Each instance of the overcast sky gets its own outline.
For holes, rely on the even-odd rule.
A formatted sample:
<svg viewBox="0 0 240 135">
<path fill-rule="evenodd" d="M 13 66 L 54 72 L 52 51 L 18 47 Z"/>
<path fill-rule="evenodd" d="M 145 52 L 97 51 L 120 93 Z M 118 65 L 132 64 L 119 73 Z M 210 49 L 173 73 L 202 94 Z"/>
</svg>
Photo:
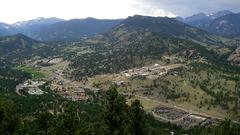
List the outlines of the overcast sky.
<svg viewBox="0 0 240 135">
<path fill-rule="evenodd" d="M 124 18 L 136 14 L 154 16 L 166 16 L 170 17 L 179 16 L 183 16 L 183 17 L 191 15 L 195 13 L 202 12 L 208 13 L 226 9 L 231 10 L 235 12 L 240 12 L 240 0 L 0 0 L 0 22 L 13 23 L 18 21 L 22 21 L 36 18 L 41 17 L 56 17 L 66 19 L 78 18 L 82 18 L 89 17 L 114 19 L 117 18 Z"/>
</svg>

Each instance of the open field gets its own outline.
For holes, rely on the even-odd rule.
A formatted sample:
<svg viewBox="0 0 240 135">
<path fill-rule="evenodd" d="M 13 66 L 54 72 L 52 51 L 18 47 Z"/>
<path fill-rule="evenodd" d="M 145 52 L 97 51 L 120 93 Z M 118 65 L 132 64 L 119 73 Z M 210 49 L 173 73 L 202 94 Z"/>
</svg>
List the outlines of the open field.
<svg viewBox="0 0 240 135">
<path fill-rule="evenodd" d="M 20 66 L 13 69 L 24 71 L 23 72 L 31 73 L 29 74 L 31 74 L 33 79 L 37 79 L 44 78 L 46 74 L 41 71 L 41 70 L 34 68 L 28 67 Z"/>
</svg>

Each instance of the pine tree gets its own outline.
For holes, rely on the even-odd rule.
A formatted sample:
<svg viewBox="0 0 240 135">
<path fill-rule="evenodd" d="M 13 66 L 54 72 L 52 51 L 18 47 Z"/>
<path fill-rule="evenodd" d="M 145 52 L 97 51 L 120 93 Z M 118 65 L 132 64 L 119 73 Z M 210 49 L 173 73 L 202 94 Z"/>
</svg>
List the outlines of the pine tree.
<svg viewBox="0 0 240 135">
<path fill-rule="evenodd" d="M 5 99 L 0 98 L 0 134 L 11 134 L 15 133 L 18 129 L 20 125 L 20 120 L 18 116 L 16 111 L 16 107 L 12 101 Z"/>
<path fill-rule="evenodd" d="M 125 135 L 130 134 L 129 129 L 129 121 L 127 115 L 128 111 L 128 107 L 124 98 L 125 97 L 120 96 L 117 91 L 115 87 L 111 87 L 106 93 L 104 108 L 103 117 L 104 117 L 105 129 L 105 134 L 108 135 Z"/>
<path fill-rule="evenodd" d="M 134 100 L 130 107 L 130 112 L 131 122 L 131 126 L 133 135 L 145 135 L 145 128 L 146 130 L 145 123 L 145 115 L 142 105 L 141 105 L 139 100 L 135 100 L 135 102 Z"/>
</svg>

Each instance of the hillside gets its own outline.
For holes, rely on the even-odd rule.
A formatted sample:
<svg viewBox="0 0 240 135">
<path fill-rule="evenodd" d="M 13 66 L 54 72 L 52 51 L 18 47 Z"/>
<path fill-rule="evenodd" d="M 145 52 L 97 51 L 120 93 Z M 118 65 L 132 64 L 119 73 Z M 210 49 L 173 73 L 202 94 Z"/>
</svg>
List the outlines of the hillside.
<svg viewBox="0 0 240 135">
<path fill-rule="evenodd" d="M 209 14 L 201 13 L 195 14 L 191 16 L 185 18 L 180 21 L 186 22 L 185 23 L 190 25 L 193 26 L 200 28 L 202 27 L 213 20 L 226 15 L 233 14 L 233 12 L 226 10 L 221 10 L 223 11 L 219 11 L 214 13 Z"/>
<path fill-rule="evenodd" d="M 84 19 L 77 19 L 61 22 L 54 24 L 38 30 L 34 31 L 32 37 L 41 40 L 51 40 L 49 41 L 60 40 L 64 41 L 67 40 L 78 40 L 84 38 L 90 37 L 98 34 L 102 34 L 106 32 L 116 25 L 122 21 L 123 20 L 100 20 L 93 18 L 88 18 Z"/>
<path fill-rule="evenodd" d="M 70 57 L 71 61 L 73 60 L 72 66 L 73 65 L 80 68 L 87 66 L 78 63 L 84 63 L 93 68 L 95 68 L 94 71 L 90 68 L 83 70 L 84 74 L 90 75 L 95 74 L 94 72 L 99 66 L 94 64 L 104 64 L 98 71 L 106 72 L 104 71 L 113 72 L 119 71 L 133 66 L 138 66 L 143 65 L 146 61 L 154 59 L 158 59 L 166 55 L 184 55 L 184 51 L 191 50 L 196 50 L 195 54 L 196 53 L 200 53 L 209 59 L 216 61 L 218 60 L 214 60 L 214 56 L 219 54 L 211 54 L 213 50 L 208 50 L 211 48 L 218 48 L 217 51 L 227 45 L 219 39 L 222 38 L 216 38 L 217 36 L 212 35 L 205 32 L 196 28 L 190 26 L 183 23 L 170 18 L 155 17 L 139 16 L 134 16 L 128 18 L 115 27 L 110 31 L 102 36 L 97 37 L 88 39 L 79 44 L 82 48 L 87 47 L 90 52 L 85 54 L 85 53 L 81 56 L 72 56 L 73 58 Z M 67 47 L 71 53 L 75 51 L 74 48 L 76 45 Z M 226 61 L 227 65 L 227 58 L 223 58 L 223 56 L 219 57 L 222 61 Z M 233 51 L 232 47 L 227 49 L 231 52 Z M 228 57 L 229 53 L 226 53 L 224 57 Z M 89 74 L 87 70 L 92 70 Z M 116 69 L 112 67 L 110 66 L 116 66 Z M 107 57 L 112 59 L 108 59 L 106 62 Z"/>
<path fill-rule="evenodd" d="M 30 27 L 34 27 L 48 25 L 54 24 L 60 22 L 65 21 L 64 19 L 56 18 L 57 17 L 47 18 L 40 17 L 38 18 L 26 21 L 23 21 L 17 22 L 13 24 L 12 25 L 12 26 L 22 29 L 29 29 Z"/>
<path fill-rule="evenodd" d="M 38 43 L 37 41 L 25 36 L 26 35 L 19 34 L 12 36 L 0 37 L 1 54 L 2 55 L 6 55 L 7 53 L 9 54 L 14 52 L 14 51 L 26 49 L 31 49 L 34 45 Z"/>
<path fill-rule="evenodd" d="M 212 21 L 205 27 L 203 28 L 206 30 L 212 33 L 225 36 L 232 37 L 239 37 L 240 35 L 240 14 L 228 14 L 230 15 L 223 16 L 216 19 Z"/>
<path fill-rule="evenodd" d="M 76 40 L 76 41 L 81 39 L 94 36 L 98 34 L 102 34 L 106 32 L 122 21 L 121 19 L 112 20 L 91 18 L 81 19 L 65 20 L 52 17 L 54 18 L 39 18 L 27 21 L 18 22 L 13 24 L 3 24 L 5 23 L 0 24 L 0 35 L 4 36 L 9 35 L 13 35 L 19 33 L 21 33 L 30 37 L 37 40 L 44 41 L 69 41 Z"/>
<path fill-rule="evenodd" d="M 57 45 L 53 45 L 40 42 L 26 36 L 22 34 L 15 34 L 17 35 L 0 37 L 0 52 L 1 60 L 3 60 L 8 63 L 20 63 L 35 57 L 47 57 L 52 56 L 58 54 L 59 51 L 54 50 L 59 46 Z"/>
<path fill-rule="evenodd" d="M 203 13 L 196 14 L 186 18 L 179 20 L 185 23 L 203 30 L 213 34 L 229 37 L 239 37 L 239 14 L 234 13 L 226 10 L 227 11 L 219 11 L 219 12 L 208 15 L 207 15 Z"/>
<path fill-rule="evenodd" d="M 204 44 L 205 43 L 209 45 L 214 44 L 212 45 L 217 44 L 221 45 L 221 37 L 218 37 L 214 35 L 212 35 L 206 32 L 186 24 L 176 20 L 174 18 L 160 17 L 151 17 L 136 15 L 137 16 L 130 17 L 125 20 L 111 31 L 111 32 L 108 34 L 114 38 L 118 38 L 120 35 L 123 39 L 125 35 L 126 37 L 135 32 L 150 33 L 156 34 L 162 37 L 169 37 L 185 39 L 195 41 L 200 42 Z"/>
<path fill-rule="evenodd" d="M 240 47 L 239 47 L 229 56 L 228 61 L 230 61 L 232 64 L 240 66 Z"/>
<path fill-rule="evenodd" d="M 1 36 L 5 36 L 12 35 L 20 33 L 27 35 L 31 37 L 33 31 L 37 30 L 52 24 L 59 22 L 64 21 L 63 19 L 55 18 L 47 18 L 39 17 L 41 18 L 34 19 L 27 21 L 15 22 L 17 23 L 12 24 L 0 23 L 0 34 Z"/>
<path fill-rule="evenodd" d="M 8 30 L 11 29 L 12 29 L 10 25 L 3 23 L 0 22 L 0 36 L 11 34 L 12 30 Z"/>
<path fill-rule="evenodd" d="M 171 105 L 178 105 L 188 110 L 192 110 L 206 114 L 213 115 L 220 118 L 226 116 L 238 119 L 239 115 L 236 113 L 238 106 L 235 104 L 239 98 L 237 93 L 239 87 L 238 82 L 239 72 L 239 68 L 233 65 L 227 60 L 229 56 L 235 49 L 236 44 L 233 45 L 228 42 L 221 41 L 221 44 L 212 44 L 213 41 L 218 42 L 213 38 L 215 36 L 202 31 L 182 23 L 173 19 L 157 17 L 157 18 L 141 16 L 134 16 L 125 20 L 105 35 L 92 38 L 86 40 L 66 47 L 65 50 L 68 61 L 71 61 L 68 72 L 76 80 L 80 81 L 90 77 L 89 85 L 97 86 L 102 89 L 106 89 L 110 85 L 115 82 L 127 82 L 125 87 L 121 87 L 122 91 L 129 93 L 133 93 L 138 96 L 148 97 L 151 101 L 148 101 L 143 98 L 143 102 L 151 102 L 148 104 L 153 104 L 157 101 L 166 102 Z M 145 72 L 141 71 L 141 68 L 146 68 L 157 63 L 166 66 L 177 64 L 185 65 L 181 68 L 170 70 L 168 74 L 151 79 L 145 77 Z M 127 77 L 122 74 L 137 70 L 139 70 L 143 75 Z M 148 92 L 154 94 L 143 94 Z"/>
</svg>

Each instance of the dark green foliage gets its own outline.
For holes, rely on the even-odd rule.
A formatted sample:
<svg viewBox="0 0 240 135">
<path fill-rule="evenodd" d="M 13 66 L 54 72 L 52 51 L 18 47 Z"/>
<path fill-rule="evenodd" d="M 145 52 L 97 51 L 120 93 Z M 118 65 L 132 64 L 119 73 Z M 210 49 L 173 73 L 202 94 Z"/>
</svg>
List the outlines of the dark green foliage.
<svg viewBox="0 0 240 135">
<path fill-rule="evenodd" d="M 58 110 L 57 106 L 61 104 L 66 100 L 62 98 L 62 97 L 52 92 L 47 86 L 43 86 L 41 89 L 46 92 L 48 92 L 48 94 L 40 95 L 41 96 L 31 95 L 27 95 L 27 97 L 23 96 L 19 96 L 19 95 L 14 92 L 16 91 L 11 91 L 11 93 L 0 93 L 1 94 L 0 97 L 4 97 L 12 100 L 16 105 L 16 109 L 20 114 L 25 116 L 30 115 L 41 112 L 44 112 L 48 110 L 49 109 L 56 111 L 58 111 Z M 11 90 L 15 90 L 15 86 L 14 88 L 13 86 Z M 1 92 L 3 92 L 2 90 Z"/>
<path fill-rule="evenodd" d="M 15 91 L 15 86 L 28 78 L 32 77 L 31 76 L 31 75 L 25 72 L 20 71 L 13 69 L 8 65 L 7 66 L 3 66 L 3 63 L 0 63 L 0 95 L 2 95 L 8 93 L 14 93 Z"/>
<path fill-rule="evenodd" d="M 0 134 L 2 134 L 6 135 L 15 133 L 19 127 L 20 123 L 20 120 L 17 114 L 16 109 L 16 108 L 13 102 L 6 99 L 0 98 Z"/>
<path fill-rule="evenodd" d="M 133 101 L 130 107 L 130 116 L 131 122 L 132 134 L 135 135 L 144 135 L 146 134 L 145 115 L 142 105 L 141 105 L 139 100 L 134 100 L 136 101 Z"/>
<path fill-rule="evenodd" d="M 105 134 L 108 135 L 118 135 L 129 134 L 129 121 L 127 113 L 128 113 L 128 106 L 126 105 L 126 101 L 123 96 L 120 96 L 117 91 L 116 88 L 112 87 L 106 92 L 106 93 L 103 116 L 105 125 L 106 126 L 105 130 Z"/>
<path fill-rule="evenodd" d="M 226 119 L 214 127 L 210 128 L 211 127 L 202 127 L 198 126 L 191 129 L 186 132 L 192 135 L 239 135 L 240 133 L 240 125 L 239 123 L 235 123 L 231 122 L 231 120 Z"/>
<path fill-rule="evenodd" d="M 64 112 L 59 115 L 55 116 L 56 117 L 52 120 L 50 130 L 51 134 L 55 134 L 70 135 L 68 134 L 75 135 L 90 135 L 91 131 L 91 127 L 84 121 L 83 121 L 81 116 L 81 112 L 78 111 L 77 108 L 76 108 L 70 104 L 71 105 L 66 106 Z"/>
<path fill-rule="evenodd" d="M 51 128 L 54 116 L 51 114 L 47 112 L 42 113 L 41 115 L 37 116 L 35 121 L 37 128 L 39 134 L 49 134 L 50 132 L 50 128 Z"/>
<path fill-rule="evenodd" d="M 15 63 L 22 64 L 22 63 L 24 60 L 28 60 L 34 57 L 34 56 L 38 56 L 46 58 L 46 57 L 59 55 L 61 51 L 60 46 L 62 45 L 52 44 L 54 43 L 50 44 L 42 43 L 40 42 L 25 36 L 26 35 L 18 34 L 17 35 L 2 37 L 0 37 L 0 56 L 5 65 L 8 64 Z"/>
</svg>

